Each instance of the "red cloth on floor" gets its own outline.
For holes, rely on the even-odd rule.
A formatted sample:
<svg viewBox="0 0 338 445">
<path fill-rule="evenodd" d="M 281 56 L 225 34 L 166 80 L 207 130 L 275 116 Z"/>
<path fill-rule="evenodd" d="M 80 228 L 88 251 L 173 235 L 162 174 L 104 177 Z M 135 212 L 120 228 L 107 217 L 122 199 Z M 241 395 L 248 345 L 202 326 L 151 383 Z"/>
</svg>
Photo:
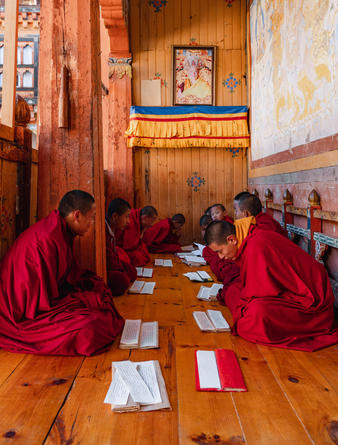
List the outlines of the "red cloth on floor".
<svg viewBox="0 0 338 445">
<path fill-rule="evenodd" d="M 166 218 L 158 222 L 146 230 L 143 237 L 143 240 L 147 246 L 150 252 L 157 253 L 175 253 L 181 251 L 181 247 L 179 243 L 179 236 L 178 236 L 171 232 L 174 228 L 172 222 L 170 218 Z"/>
<path fill-rule="evenodd" d="M 287 232 L 283 229 L 279 222 L 274 219 L 273 217 L 266 213 L 260 212 L 259 214 L 255 216 L 257 226 L 261 229 L 264 230 L 268 230 L 276 232 L 286 237 L 288 237 L 288 236 Z"/>
<path fill-rule="evenodd" d="M 260 230 L 252 226 L 248 235 L 242 244 L 236 261 L 240 267 L 240 281 L 236 281 L 229 286 L 225 294 L 225 301 L 232 314 L 234 323 L 232 332 L 252 342 L 261 344 L 307 351 L 313 351 L 338 343 L 338 329 L 335 324 L 333 306 L 334 299 L 327 273 L 324 267 L 295 244 L 276 233 L 271 231 Z"/>
<path fill-rule="evenodd" d="M 122 330 L 124 321 L 115 308 L 110 290 L 101 279 L 92 272 L 80 269 L 73 254 L 73 236 L 58 211 L 54 211 L 20 235 L 0 264 L 0 347 L 13 352 L 58 355 L 91 355 L 104 351 Z"/>
<path fill-rule="evenodd" d="M 144 242 L 141 237 L 142 233 L 141 225 L 140 216 L 141 209 L 132 209 L 130 213 L 130 222 L 123 231 L 119 231 L 117 235 L 116 241 L 118 246 L 125 250 L 130 258 L 131 262 L 134 266 L 143 266 L 147 264 L 150 260 L 149 252 Z"/>
<path fill-rule="evenodd" d="M 117 296 L 122 295 L 126 291 L 130 284 L 136 280 L 137 274 L 135 266 L 133 266 L 127 253 L 120 247 L 116 246 L 115 237 L 109 230 L 106 222 L 106 242 L 107 264 L 107 278 L 108 284 L 112 292 L 112 295 Z"/>
</svg>

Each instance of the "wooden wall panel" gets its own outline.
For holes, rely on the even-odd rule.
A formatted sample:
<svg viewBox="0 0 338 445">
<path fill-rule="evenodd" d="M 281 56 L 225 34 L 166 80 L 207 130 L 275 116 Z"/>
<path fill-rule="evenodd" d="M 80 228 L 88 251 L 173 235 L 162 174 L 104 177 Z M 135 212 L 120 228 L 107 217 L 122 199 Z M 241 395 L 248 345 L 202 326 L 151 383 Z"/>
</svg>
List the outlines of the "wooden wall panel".
<svg viewBox="0 0 338 445">
<path fill-rule="evenodd" d="M 162 88 L 162 106 L 172 106 L 172 59 L 171 46 L 178 44 L 187 45 L 191 44 L 210 45 L 217 45 L 216 70 L 216 105 L 247 105 L 247 95 L 245 78 L 247 69 L 246 64 L 245 46 L 246 36 L 246 0 L 235 0 L 229 8 L 224 0 L 171 0 L 156 13 L 153 6 L 149 4 L 148 0 L 130 0 L 130 15 L 131 49 L 133 56 L 133 105 L 141 105 L 141 80 L 153 79 L 156 73 L 160 74 L 163 81 Z M 241 83 L 232 91 L 221 83 L 228 78 L 231 72 Z"/>
<path fill-rule="evenodd" d="M 17 168 L 18 164 L 15 162 L 0 159 L 0 178 L 1 182 L 0 193 L 0 259 L 1 259 L 15 240 L 16 230 L 16 211 L 17 189 Z"/>
<path fill-rule="evenodd" d="M 242 150 L 235 158 L 227 150 L 208 148 L 195 148 L 173 149 L 153 148 L 149 149 L 134 149 L 135 175 L 135 204 L 137 208 L 146 205 L 152 205 L 157 208 L 160 218 L 165 218 L 177 213 L 183 213 L 187 221 L 185 226 L 183 239 L 184 243 L 189 243 L 195 240 L 200 240 L 200 234 L 199 219 L 209 205 L 217 202 L 222 203 L 226 206 L 229 214 L 233 216 L 232 200 L 234 195 L 247 188 L 246 167 L 246 151 Z M 195 192 L 187 180 L 192 177 L 196 171 L 199 177 L 206 181 Z"/>
</svg>

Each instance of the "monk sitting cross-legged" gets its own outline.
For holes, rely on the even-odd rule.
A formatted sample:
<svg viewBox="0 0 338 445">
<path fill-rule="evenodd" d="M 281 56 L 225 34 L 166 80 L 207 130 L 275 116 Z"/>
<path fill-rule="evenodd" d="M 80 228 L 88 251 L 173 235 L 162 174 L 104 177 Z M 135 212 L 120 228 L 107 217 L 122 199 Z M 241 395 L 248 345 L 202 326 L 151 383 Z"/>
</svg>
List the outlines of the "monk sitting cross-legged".
<svg viewBox="0 0 338 445">
<path fill-rule="evenodd" d="M 227 215 L 225 207 L 221 204 L 215 204 L 211 207 L 210 214 L 211 216 L 213 221 L 221 221 L 221 220 L 229 222 L 229 223 L 233 223 L 233 219 Z"/>
<path fill-rule="evenodd" d="M 115 308 L 111 292 L 102 279 L 91 272 L 80 269 L 74 256 L 73 249 L 74 237 L 83 235 L 90 229 L 95 217 L 95 202 L 91 195 L 83 191 L 74 190 L 67 193 L 60 202 L 58 211 L 54 211 L 48 216 L 32 226 L 19 236 L 0 264 L 0 347 L 11 352 L 59 355 L 91 355 L 104 351 L 122 330 L 124 321 Z"/>
<path fill-rule="evenodd" d="M 145 230 L 149 227 L 153 225 L 157 217 L 157 210 L 151 206 L 146 206 L 141 209 L 132 209 L 130 213 L 129 223 L 122 232 L 121 229 L 117 236 L 117 245 L 125 250 L 130 258 L 131 262 L 134 266 L 145 266 L 150 260 L 149 253 L 147 247 L 142 238 Z"/>
<path fill-rule="evenodd" d="M 181 230 L 185 222 L 185 217 L 181 214 L 176 214 L 171 218 L 167 218 L 160 221 L 155 224 L 147 229 L 144 234 L 143 239 L 148 248 L 150 252 L 157 253 L 175 253 L 181 251 L 181 246 L 179 243 L 179 239 L 181 234 Z"/>
<path fill-rule="evenodd" d="M 252 342 L 279 347 L 311 351 L 335 344 L 338 340 L 338 330 L 335 326 L 333 309 L 334 299 L 327 273 L 324 267 L 299 247 L 278 233 L 259 229 L 256 225 L 251 224 L 253 217 L 239 219 L 236 226 L 223 221 L 210 223 L 206 231 L 206 241 L 210 248 L 222 258 L 234 261 L 240 266 L 240 277 L 229 284 L 224 294 L 225 302 L 232 314 L 234 322 L 232 332 Z"/>
<path fill-rule="evenodd" d="M 127 253 L 121 248 L 116 245 L 116 241 L 115 232 L 118 230 L 123 230 L 129 222 L 130 206 L 128 202 L 120 198 L 116 198 L 110 202 L 108 209 L 106 220 L 106 241 L 107 263 L 107 274 L 108 284 L 114 296 L 118 296 L 123 294 L 132 282 L 136 280 L 137 275 L 135 266 L 133 266 Z"/>
<path fill-rule="evenodd" d="M 274 231 L 288 238 L 288 234 L 274 218 L 268 214 L 262 212 L 262 205 L 260 199 L 255 195 L 251 194 L 248 192 L 242 192 L 235 196 L 233 205 L 234 209 L 235 220 L 252 216 L 254 216 L 258 228 L 265 230 L 269 230 Z"/>
</svg>

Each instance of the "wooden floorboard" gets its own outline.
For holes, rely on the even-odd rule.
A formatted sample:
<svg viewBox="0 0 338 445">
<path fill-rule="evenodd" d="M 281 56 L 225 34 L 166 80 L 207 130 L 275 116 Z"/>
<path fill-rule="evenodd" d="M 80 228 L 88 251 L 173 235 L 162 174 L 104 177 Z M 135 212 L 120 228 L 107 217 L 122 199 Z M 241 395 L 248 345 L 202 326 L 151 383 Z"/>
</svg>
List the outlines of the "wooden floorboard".
<svg viewBox="0 0 338 445">
<path fill-rule="evenodd" d="M 196 297 L 200 284 L 191 282 L 181 274 L 191 269 L 175 257 L 168 255 L 156 255 L 156 257 L 173 258 L 174 268 L 154 267 L 154 277 L 146 281 L 157 281 L 154 295 L 125 295 L 115 299 L 115 304 L 125 318 L 141 318 L 146 321 L 158 320 L 160 327 L 160 348 L 156 350 L 119 350 L 117 339 L 108 352 L 94 357 L 48 357 L 9 353 L 0 349 L 0 444 L 117 445 L 189 445 L 305 445 L 309 444 L 328 445 L 338 444 L 338 351 L 336 346 L 313 353 L 287 350 L 256 345 L 227 333 L 202 333 L 193 320 L 192 311 L 215 308 L 221 311 L 231 325 L 232 320 L 228 309 L 218 304 L 199 301 Z M 111 380 L 111 362 L 128 359 L 135 360 L 159 360 L 171 404 L 172 410 L 143 413 L 116 414 L 103 402 Z M 195 388 L 195 349 L 212 350 L 219 347 L 233 349 L 237 355 L 248 389 L 248 393 L 227 393 L 197 392 Z"/>
</svg>

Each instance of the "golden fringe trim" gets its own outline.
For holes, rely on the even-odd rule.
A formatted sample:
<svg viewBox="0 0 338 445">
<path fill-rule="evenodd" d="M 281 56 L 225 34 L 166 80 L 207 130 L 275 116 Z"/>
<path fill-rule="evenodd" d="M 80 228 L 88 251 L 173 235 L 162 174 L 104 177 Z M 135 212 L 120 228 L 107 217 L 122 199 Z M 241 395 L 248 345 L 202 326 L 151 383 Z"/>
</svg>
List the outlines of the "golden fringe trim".
<svg viewBox="0 0 338 445">
<path fill-rule="evenodd" d="M 196 138 L 180 139 L 161 139 L 151 138 L 131 137 L 127 139 L 127 146 L 130 148 L 137 147 L 152 148 L 187 148 L 191 147 L 204 148 L 246 148 L 250 146 L 250 139 L 241 138 L 235 139 L 228 139 L 224 140 L 211 138 L 211 139 Z"/>
</svg>

